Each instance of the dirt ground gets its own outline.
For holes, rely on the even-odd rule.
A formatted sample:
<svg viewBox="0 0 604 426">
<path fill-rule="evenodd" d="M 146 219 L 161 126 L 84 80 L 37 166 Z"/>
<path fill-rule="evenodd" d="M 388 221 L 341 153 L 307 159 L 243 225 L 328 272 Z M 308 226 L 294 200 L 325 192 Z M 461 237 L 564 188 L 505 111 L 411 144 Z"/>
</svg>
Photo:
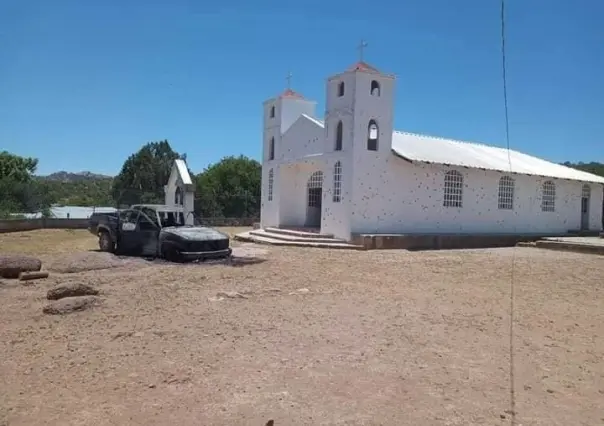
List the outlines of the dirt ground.
<svg viewBox="0 0 604 426">
<path fill-rule="evenodd" d="M 427 252 L 383 251 L 364 252 L 243 245 L 236 248 L 244 255 L 255 254 L 256 260 L 240 267 L 221 264 L 180 266 L 134 259 L 109 261 L 110 268 L 64 274 L 52 272 L 49 279 L 25 286 L 9 280 L 0 284 L 0 425 L 265 425 L 270 418 L 277 425 L 512 425 L 510 382 L 510 291 L 512 278 L 515 290 L 514 373 L 516 425 L 593 425 L 604 424 L 604 257 L 529 248 Z M 86 251 L 96 247 L 96 240 L 85 232 L 59 230 L 0 235 L 0 251 L 39 253 L 45 266 L 94 259 L 101 263 L 105 254 Z M 61 316 L 42 315 L 46 290 L 61 282 L 89 283 L 102 291 L 102 304 L 92 310 Z"/>
</svg>

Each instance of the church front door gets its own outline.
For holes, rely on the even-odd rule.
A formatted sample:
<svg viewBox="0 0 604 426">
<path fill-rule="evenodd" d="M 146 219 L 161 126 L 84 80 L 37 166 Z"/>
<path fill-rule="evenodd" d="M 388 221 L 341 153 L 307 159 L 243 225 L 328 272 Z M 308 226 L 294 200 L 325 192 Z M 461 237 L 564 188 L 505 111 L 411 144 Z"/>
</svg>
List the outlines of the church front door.
<svg viewBox="0 0 604 426">
<path fill-rule="evenodd" d="M 307 185 L 307 209 L 305 226 L 307 227 L 320 228 L 321 224 L 322 200 L 322 192 L 323 174 L 320 170 L 312 174 Z"/>
</svg>

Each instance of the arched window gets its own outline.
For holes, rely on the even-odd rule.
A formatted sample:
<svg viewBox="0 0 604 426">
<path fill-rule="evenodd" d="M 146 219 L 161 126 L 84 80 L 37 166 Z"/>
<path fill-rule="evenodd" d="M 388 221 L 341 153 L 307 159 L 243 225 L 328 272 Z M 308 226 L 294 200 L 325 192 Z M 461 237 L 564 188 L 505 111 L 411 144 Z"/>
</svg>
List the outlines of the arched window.
<svg viewBox="0 0 604 426">
<path fill-rule="evenodd" d="M 508 176 L 502 176 L 499 181 L 498 205 L 498 209 L 513 210 L 514 202 L 514 190 L 515 184 L 514 179 Z"/>
<path fill-rule="evenodd" d="M 272 167 L 269 171 L 268 178 L 268 201 L 272 201 L 273 199 L 273 187 L 274 173 Z"/>
<path fill-rule="evenodd" d="M 180 187 L 177 187 L 175 193 L 174 205 L 182 205 L 183 203 L 183 198 L 182 191 Z"/>
<path fill-rule="evenodd" d="M 372 119 L 369 121 L 368 130 L 368 134 L 367 149 L 371 151 L 377 151 L 378 149 L 379 130 L 376 121 Z"/>
<path fill-rule="evenodd" d="M 275 105 L 271 106 L 270 111 L 270 118 L 274 118 L 275 116 L 275 106 L 273 106 Z"/>
<path fill-rule="evenodd" d="M 334 166 L 333 183 L 333 202 L 338 204 L 341 200 L 341 196 L 342 174 L 342 169 L 341 162 L 337 161 Z"/>
<path fill-rule="evenodd" d="M 543 183 L 542 190 L 542 197 L 541 208 L 543 212 L 555 212 L 555 205 L 556 191 L 555 184 L 551 181 L 547 181 Z"/>
<path fill-rule="evenodd" d="M 459 172 L 455 170 L 452 170 L 446 173 L 444 181 L 444 196 L 443 207 L 454 207 L 461 208 L 463 205 L 463 175 Z"/>
<path fill-rule="evenodd" d="M 377 81 L 373 80 L 372 79 L 371 85 L 370 95 L 375 96 L 379 97 L 380 95 L 380 85 Z"/>
<path fill-rule="evenodd" d="M 345 90 L 345 86 L 344 82 L 340 82 L 338 85 L 338 97 L 340 97 L 344 96 Z"/>
<path fill-rule="evenodd" d="M 275 142 L 274 137 L 271 137 L 269 144 L 269 160 L 274 160 L 275 152 Z"/>
<path fill-rule="evenodd" d="M 339 121 L 337 125 L 336 131 L 335 150 L 336 151 L 340 151 L 342 150 L 343 142 L 343 125 L 342 121 Z"/>
</svg>

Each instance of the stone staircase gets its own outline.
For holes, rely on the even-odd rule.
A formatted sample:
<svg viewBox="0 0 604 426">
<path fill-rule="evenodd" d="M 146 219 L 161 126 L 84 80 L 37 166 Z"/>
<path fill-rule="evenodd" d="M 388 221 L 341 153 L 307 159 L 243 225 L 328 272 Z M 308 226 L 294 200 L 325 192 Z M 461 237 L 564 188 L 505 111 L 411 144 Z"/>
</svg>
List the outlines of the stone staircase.
<svg viewBox="0 0 604 426">
<path fill-rule="evenodd" d="M 338 249 L 343 249 L 364 250 L 363 246 L 349 243 L 343 240 L 337 239 L 332 235 L 299 230 L 268 227 L 270 228 L 256 229 L 238 234 L 234 236 L 235 240 L 280 246 L 287 246 L 308 247 Z"/>
</svg>

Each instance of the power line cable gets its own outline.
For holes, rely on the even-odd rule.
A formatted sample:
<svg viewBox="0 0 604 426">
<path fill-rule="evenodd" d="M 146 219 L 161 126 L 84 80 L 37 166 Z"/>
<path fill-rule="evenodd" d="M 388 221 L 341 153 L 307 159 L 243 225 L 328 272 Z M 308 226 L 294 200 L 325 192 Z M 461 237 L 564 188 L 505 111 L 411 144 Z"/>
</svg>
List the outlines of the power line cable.
<svg viewBox="0 0 604 426">
<path fill-rule="evenodd" d="M 512 248 L 512 262 L 510 272 L 510 284 L 509 293 L 510 297 L 509 310 L 509 375 L 510 397 L 510 424 L 513 426 L 517 425 L 516 418 L 516 405 L 515 382 L 515 352 L 514 341 L 515 295 L 515 264 L 516 248 Z M 505 125 L 505 135 L 508 158 L 509 172 L 513 173 L 510 143 L 509 128 L 509 118 L 507 88 L 506 59 L 506 44 L 505 21 L 505 0 L 501 0 L 501 42 L 502 64 L 503 97 L 504 103 Z"/>
</svg>

